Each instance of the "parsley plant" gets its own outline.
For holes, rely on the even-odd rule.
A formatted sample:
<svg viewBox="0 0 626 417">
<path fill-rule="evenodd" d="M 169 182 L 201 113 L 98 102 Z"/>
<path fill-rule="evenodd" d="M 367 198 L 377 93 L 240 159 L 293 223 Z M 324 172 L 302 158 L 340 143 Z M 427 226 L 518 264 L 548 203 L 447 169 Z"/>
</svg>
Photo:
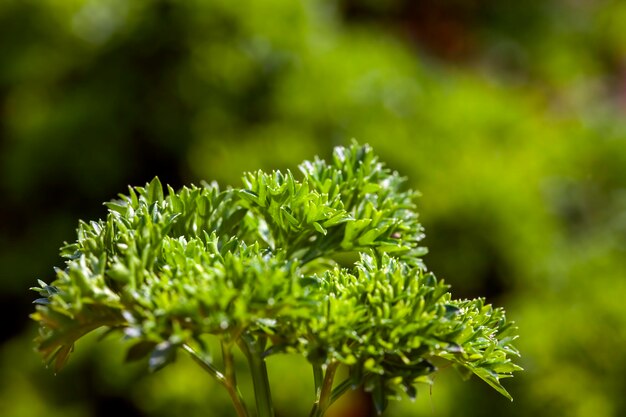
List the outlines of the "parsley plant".
<svg viewBox="0 0 626 417">
<path fill-rule="evenodd" d="M 499 381 L 521 368 L 510 359 L 519 355 L 513 344 L 517 332 L 501 310 L 485 303 L 484 299 L 453 300 L 446 285 L 427 270 L 420 257 L 426 252 L 420 244 L 424 234 L 415 209 L 416 192 L 403 190 L 404 179 L 381 164 L 369 146 L 336 147 L 331 163 L 317 159 L 301 164 L 299 179 L 288 171 L 246 173 L 241 188 L 219 189 L 216 184 L 185 187 L 178 191 L 163 187 L 156 178 L 144 187 L 131 187 L 128 194 L 107 204 L 107 219 L 78 224 L 77 242 L 65 245 L 60 252 L 66 261 L 51 284 L 39 281 L 37 306 L 32 318 L 41 324 L 38 349 L 46 360 L 59 370 L 65 363 L 77 339 L 99 327 L 121 332 L 132 341 L 126 359 L 148 358 L 148 366 L 154 371 L 172 362 L 179 350 L 187 353 L 228 391 L 239 417 L 249 416 L 248 405 L 238 389 L 233 354 L 239 348 L 247 359 L 254 386 L 256 413 L 259 417 L 274 416 L 265 358 L 284 352 L 300 353 L 310 362 L 316 389 L 310 416 L 323 416 L 328 407 L 347 390 L 361 386 L 372 395 L 377 412 L 383 413 L 388 401 L 403 393 L 415 398 L 417 382 L 430 383 L 437 359 L 448 361 L 467 373 L 477 375 L 503 395 L 511 398 Z M 211 337 L 220 341 L 222 361 L 212 361 L 206 339 Z M 345 381 L 334 381 L 339 366 L 347 368 Z"/>
</svg>

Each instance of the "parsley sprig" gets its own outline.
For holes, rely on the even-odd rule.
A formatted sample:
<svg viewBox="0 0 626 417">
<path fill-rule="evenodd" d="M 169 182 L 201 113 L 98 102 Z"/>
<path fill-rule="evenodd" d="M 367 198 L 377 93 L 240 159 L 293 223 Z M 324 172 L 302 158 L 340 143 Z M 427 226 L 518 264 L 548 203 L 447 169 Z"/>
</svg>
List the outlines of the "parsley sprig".
<svg viewBox="0 0 626 417">
<path fill-rule="evenodd" d="M 299 177 L 288 171 L 245 173 L 242 187 L 222 190 L 215 184 L 164 189 L 157 177 L 144 187 L 130 187 L 128 193 L 109 203 L 106 219 L 79 223 L 76 242 L 65 245 L 60 252 L 66 261 L 51 284 L 39 281 L 36 312 L 32 316 L 40 325 L 38 350 L 57 370 L 64 366 L 78 338 L 99 328 L 122 332 L 132 342 L 126 360 L 148 359 L 149 368 L 156 371 L 175 360 L 177 351 L 184 351 L 227 389 L 239 417 L 248 416 L 248 407 L 238 388 L 233 359 L 234 349 L 240 349 L 248 360 L 254 385 L 257 416 L 274 416 L 265 361 L 269 356 L 284 352 L 301 353 L 312 365 L 316 391 L 310 416 L 322 416 L 329 406 L 347 390 L 361 386 L 371 393 L 378 413 L 384 412 L 388 401 L 405 394 L 414 399 L 418 383 L 430 383 L 438 361 L 448 361 L 467 374 L 475 374 L 508 398 L 512 398 L 499 381 L 521 368 L 511 360 L 520 355 L 513 345 L 517 330 L 506 318 L 503 310 L 484 303 L 485 299 L 453 300 L 448 286 L 427 270 L 421 258 L 426 249 L 419 245 L 424 235 L 415 207 L 416 192 L 404 189 L 405 179 L 385 167 L 369 146 L 336 147 L 330 163 L 317 158 L 301 164 Z M 218 339 L 223 351 L 219 367 L 211 360 L 206 343 L 207 334 Z M 345 381 L 334 381 L 339 366 L 347 368 Z"/>
</svg>

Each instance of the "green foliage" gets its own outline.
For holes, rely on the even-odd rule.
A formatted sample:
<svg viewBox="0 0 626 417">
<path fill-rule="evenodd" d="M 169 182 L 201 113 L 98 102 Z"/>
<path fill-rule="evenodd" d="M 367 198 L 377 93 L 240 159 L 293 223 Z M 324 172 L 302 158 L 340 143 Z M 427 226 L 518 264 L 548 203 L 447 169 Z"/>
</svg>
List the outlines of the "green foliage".
<svg viewBox="0 0 626 417">
<path fill-rule="evenodd" d="M 100 327 L 123 333 L 132 343 L 126 360 L 137 360 L 149 355 L 148 366 L 156 371 L 174 360 L 180 347 L 227 388 L 239 415 L 248 415 L 232 367 L 232 348 L 239 346 L 250 362 L 259 416 L 273 414 L 264 361 L 268 356 L 282 352 L 297 352 L 309 360 L 316 376 L 316 398 L 311 415 L 323 415 L 329 405 L 350 387 L 363 386 L 372 396 L 379 414 L 402 391 L 414 399 L 418 382 L 429 383 L 437 360 L 444 360 L 479 377 L 510 399 L 499 380 L 521 369 L 510 360 L 519 354 L 512 344 L 516 330 L 506 320 L 503 311 L 484 304 L 484 300 L 453 300 L 447 286 L 426 269 L 419 256 L 426 252 L 419 244 L 424 235 L 415 210 L 413 191 L 403 191 L 404 179 L 384 166 L 368 146 L 336 147 L 331 163 L 319 159 L 301 164 L 302 179 L 296 179 L 291 172 L 249 173 L 243 177 L 243 187 L 220 190 L 216 184 L 164 189 L 157 178 L 109 203 L 106 220 L 79 223 L 77 241 L 61 248 L 67 263 L 50 285 L 40 282 L 37 310 L 32 316 L 41 326 L 38 350 L 58 371 L 65 363 L 77 339 Z M 211 360 L 206 337 L 216 338 L 223 347 L 222 370 Z M 340 364 L 347 369 L 348 378 L 333 388 L 334 373 Z"/>
</svg>

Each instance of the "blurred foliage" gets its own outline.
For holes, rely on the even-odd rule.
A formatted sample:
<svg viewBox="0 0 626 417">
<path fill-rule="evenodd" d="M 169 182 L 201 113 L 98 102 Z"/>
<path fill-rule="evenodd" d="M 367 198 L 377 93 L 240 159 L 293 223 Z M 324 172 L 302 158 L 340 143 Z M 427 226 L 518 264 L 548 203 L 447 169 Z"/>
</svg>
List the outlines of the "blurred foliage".
<svg viewBox="0 0 626 417">
<path fill-rule="evenodd" d="M 397 0 L 386 2 L 344 0 L 288 1 L 165 0 L 5 0 L 0 3 L 0 188 L 0 272 L 3 284 L 0 301 L 12 313 L 0 346 L 0 379 L 0 416 L 52 415 L 97 416 L 128 411 L 128 415 L 230 415 L 208 381 L 185 361 L 151 376 L 119 370 L 123 353 L 110 347 L 85 347 L 56 378 L 41 368 L 39 359 L 29 348 L 36 331 L 26 323 L 32 297 L 24 289 L 54 275 L 48 266 L 58 264 L 57 248 L 63 240 L 73 240 L 77 219 L 104 217 L 103 201 L 156 175 L 175 187 L 204 179 L 239 185 L 240 171 L 291 167 L 313 154 L 328 157 L 333 145 L 347 143 L 352 137 L 369 144 L 425 196 L 419 209 L 431 252 L 425 262 L 463 298 L 486 294 L 520 325 L 523 374 L 506 385 L 516 400 L 513 405 L 476 383 L 459 385 L 443 369 L 431 392 L 422 389 L 415 405 L 397 404 L 389 415 L 457 415 L 618 416 L 626 414 L 624 370 L 626 239 L 626 49 L 626 3 L 616 0 L 559 0 L 519 2 L 456 0 L 450 2 Z M 292 391 L 274 393 L 279 415 L 301 415 L 298 398 L 313 396 L 311 386 L 301 384 L 302 364 L 284 357 L 272 366 Z"/>
</svg>

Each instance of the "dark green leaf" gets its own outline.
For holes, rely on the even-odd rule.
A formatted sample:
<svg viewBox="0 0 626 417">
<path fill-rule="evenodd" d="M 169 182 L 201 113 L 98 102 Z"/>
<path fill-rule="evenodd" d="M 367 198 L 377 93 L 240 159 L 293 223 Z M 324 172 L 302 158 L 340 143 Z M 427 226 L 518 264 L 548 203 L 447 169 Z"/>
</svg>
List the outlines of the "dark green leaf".
<svg viewBox="0 0 626 417">
<path fill-rule="evenodd" d="M 150 355 L 149 362 L 149 371 L 154 372 L 164 367 L 175 360 L 176 356 L 176 350 L 177 346 L 167 341 L 157 344 L 153 349 Z"/>
<path fill-rule="evenodd" d="M 379 376 L 376 381 L 371 392 L 372 396 L 372 400 L 375 408 L 378 415 L 381 415 L 386 409 L 388 404 L 388 400 L 386 392 L 383 378 Z"/>
<path fill-rule="evenodd" d="M 141 360 L 145 357 L 150 354 L 154 355 L 153 351 L 154 351 L 157 344 L 155 342 L 147 341 L 139 341 L 129 348 L 126 353 L 125 362 L 129 362 Z M 152 370 L 153 361 L 152 355 L 150 365 Z"/>
</svg>

